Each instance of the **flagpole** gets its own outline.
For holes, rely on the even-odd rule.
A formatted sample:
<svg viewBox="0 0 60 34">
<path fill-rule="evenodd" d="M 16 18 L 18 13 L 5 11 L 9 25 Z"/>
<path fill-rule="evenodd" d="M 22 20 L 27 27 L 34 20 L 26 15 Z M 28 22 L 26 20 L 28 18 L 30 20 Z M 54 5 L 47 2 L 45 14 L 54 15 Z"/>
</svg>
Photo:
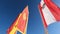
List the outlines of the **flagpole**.
<svg viewBox="0 0 60 34">
<path fill-rule="evenodd" d="M 46 27 L 44 25 L 45 34 L 48 34 L 48 31 Z"/>
<path fill-rule="evenodd" d="M 46 27 L 45 26 L 43 18 L 42 20 L 44 27 L 45 34 L 48 34 L 48 31 Z M 43 17 L 44 18 L 42 15 L 44 14 L 42 14 L 42 10 L 40 6 L 39 4 L 38 7 L 40 12 L 41 18 Z M 44 4 L 44 1 L 43 3 L 44 0 L 41 0 L 42 4 Z M 40 4 L 41 4 L 41 3 L 40 2 Z M 41 12 L 40 10 L 41 9 Z"/>
<path fill-rule="evenodd" d="M 47 28 L 46 28 L 43 20 L 42 19 L 43 23 L 45 32 L 45 34 L 48 34 L 48 32 Z M 45 0 L 40 0 L 43 1 Z"/>
<path fill-rule="evenodd" d="M 43 19 L 42 21 L 44 26 L 45 34 L 48 34 L 48 31 L 45 25 Z M 45 0 L 41 0 L 43 1 Z M 44 4 L 43 3 L 43 5 L 44 5 Z"/>
</svg>

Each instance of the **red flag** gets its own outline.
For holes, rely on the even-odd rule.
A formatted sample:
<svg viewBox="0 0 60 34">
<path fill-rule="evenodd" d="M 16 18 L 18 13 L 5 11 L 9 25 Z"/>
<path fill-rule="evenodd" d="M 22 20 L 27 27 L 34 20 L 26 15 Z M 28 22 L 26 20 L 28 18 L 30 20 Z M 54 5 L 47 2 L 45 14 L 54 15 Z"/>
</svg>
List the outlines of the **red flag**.
<svg viewBox="0 0 60 34">
<path fill-rule="evenodd" d="M 28 16 L 29 14 L 28 9 L 28 5 L 22 12 L 22 14 L 21 12 L 17 18 L 10 27 L 7 31 L 8 34 L 16 34 L 16 31 L 18 31 L 22 33 L 22 34 L 26 31 L 28 20 Z"/>
<path fill-rule="evenodd" d="M 51 24 L 57 21 L 60 21 L 60 10 L 58 6 L 50 0 L 41 0 L 41 2 L 38 7 L 39 8 L 42 19 L 44 26 L 45 27 L 46 27 Z"/>
</svg>

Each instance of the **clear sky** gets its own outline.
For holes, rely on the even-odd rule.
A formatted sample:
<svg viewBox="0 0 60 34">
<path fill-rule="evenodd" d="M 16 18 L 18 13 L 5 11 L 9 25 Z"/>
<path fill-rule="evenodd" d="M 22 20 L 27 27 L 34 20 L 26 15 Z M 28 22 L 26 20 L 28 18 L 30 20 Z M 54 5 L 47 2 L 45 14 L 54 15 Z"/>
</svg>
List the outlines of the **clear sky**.
<svg viewBox="0 0 60 34">
<path fill-rule="evenodd" d="M 38 8 L 38 4 L 40 3 L 40 0 L 0 0 L 0 34 L 7 34 L 7 32 L 6 32 L 10 25 L 11 25 L 18 15 L 19 14 L 20 14 L 25 7 L 26 6 L 28 5 L 29 9 L 29 18 L 28 23 L 27 34 L 45 34 L 44 31 L 44 29 L 41 18 Z M 19 32 L 16 34 L 21 34 Z M 56 2 L 58 1 L 54 1 Z M 59 3 L 57 3 L 57 4 L 58 4 Z"/>
<path fill-rule="evenodd" d="M 47 29 L 48 29 L 49 34 L 60 34 L 60 22 L 56 22 L 54 23 L 50 25 L 49 25 Z"/>
</svg>

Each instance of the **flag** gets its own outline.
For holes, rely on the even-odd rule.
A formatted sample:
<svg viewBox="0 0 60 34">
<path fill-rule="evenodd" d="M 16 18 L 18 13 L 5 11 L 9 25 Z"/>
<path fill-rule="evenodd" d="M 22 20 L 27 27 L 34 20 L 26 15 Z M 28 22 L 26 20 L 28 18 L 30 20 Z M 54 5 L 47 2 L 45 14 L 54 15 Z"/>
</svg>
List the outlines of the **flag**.
<svg viewBox="0 0 60 34">
<path fill-rule="evenodd" d="M 8 34 L 16 34 L 16 31 L 18 31 L 22 33 L 22 34 L 26 34 L 27 27 L 28 21 L 28 17 L 29 13 L 28 10 L 28 6 L 26 7 L 25 8 L 22 12 L 22 13 L 19 14 L 19 15 L 10 27 L 8 28 L 7 33 Z"/>
<path fill-rule="evenodd" d="M 46 27 L 51 24 L 55 22 L 60 21 L 60 9 L 55 3 L 50 0 L 41 0 L 40 5 L 39 3 L 38 7 L 40 11 L 40 15 L 41 15 L 44 26 Z"/>
<path fill-rule="evenodd" d="M 60 9 L 53 1 L 49 0 L 41 0 L 40 4 L 38 6 L 40 13 L 43 23 L 45 31 L 46 34 L 48 34 L 48 32 L 47 28 L 49 25 L 58 21 L 60 21 Z"/>
</svg>

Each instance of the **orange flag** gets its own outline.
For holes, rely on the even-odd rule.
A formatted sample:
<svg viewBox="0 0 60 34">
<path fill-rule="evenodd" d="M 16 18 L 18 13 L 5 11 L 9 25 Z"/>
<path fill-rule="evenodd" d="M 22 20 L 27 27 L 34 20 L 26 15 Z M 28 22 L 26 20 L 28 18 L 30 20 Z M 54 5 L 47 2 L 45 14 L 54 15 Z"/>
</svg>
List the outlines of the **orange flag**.
<svg viewBox="0 0 60 34">
<path fill-rule="evenodd" d="M 22 12 L 22 14 L 21 12 L 17 18 L 10 27 L 9 29 L 8 27 L 7 34 L 16 34 L 16 31 L 18 31 L 22 33 L 22 34 L 26 34 L 27 27 L 28 21 L 28 16 L 29 14 L 28 9 L 28 5 Z"/>
</svg>

